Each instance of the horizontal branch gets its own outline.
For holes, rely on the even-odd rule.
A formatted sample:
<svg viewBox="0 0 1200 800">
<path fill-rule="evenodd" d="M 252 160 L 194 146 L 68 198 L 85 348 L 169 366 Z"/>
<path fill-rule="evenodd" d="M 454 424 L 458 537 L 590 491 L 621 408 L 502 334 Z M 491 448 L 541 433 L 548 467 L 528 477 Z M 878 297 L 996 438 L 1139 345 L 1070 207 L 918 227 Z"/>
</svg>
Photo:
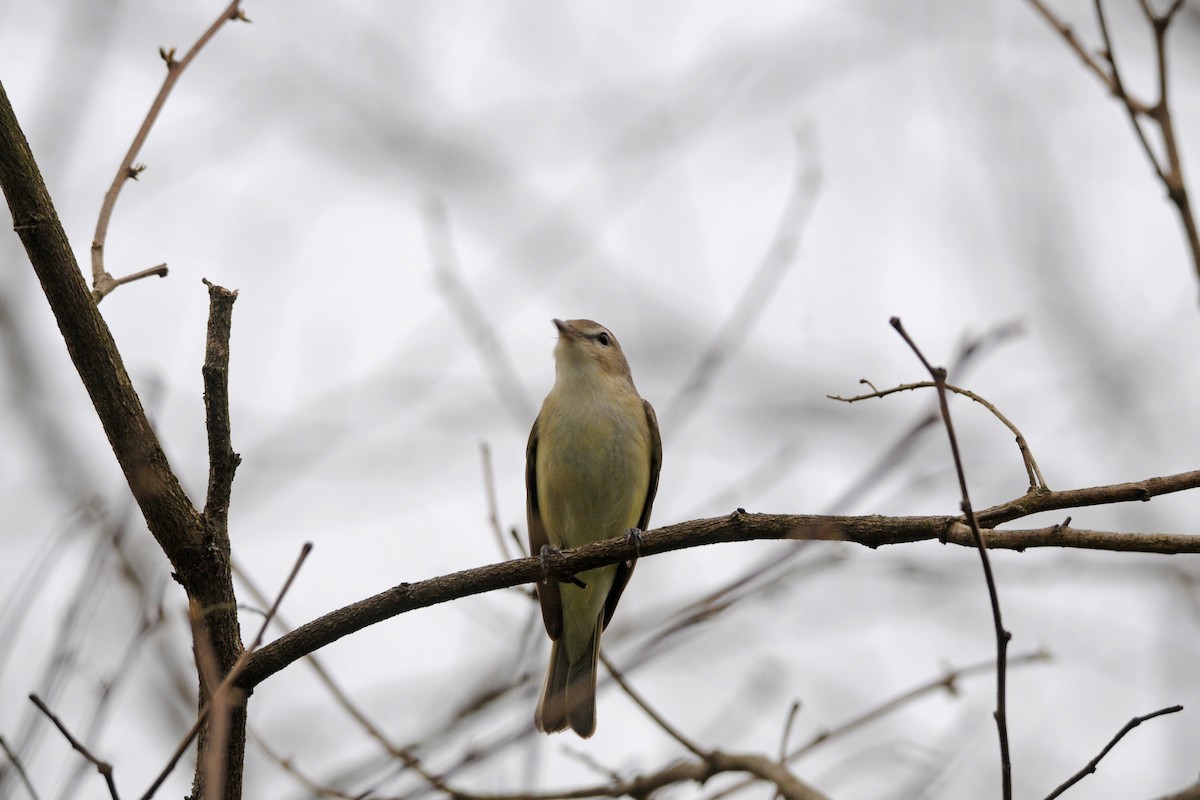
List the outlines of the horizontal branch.
<svg viewBox="0 0 1200 800">
<path fill-rule="evenodd" d="M 870 547 L 933 540 L 970 547 L 975 546 L 961 516 L 886 517 L 752 514 L 740 510 L 725 517 L 688 521 L 649 532 L 638 542 L 621 536 L 554 554 L 548 566 L 533 556 L 461 571 L 414 583 L 403 583 L 379 594 L 323 615 L 254 652 L 237 682 L 248 691 L 293 662 L 349 634 L 399 614 L 461 598 L 542 580 L 545 568 L 565 577 L 608 564 L 702 545 L 760 540 L 814 540 L 847 541 Z M 1066 524 L 1030 530 L 994 530 L 989 526 L 1046 510 L 1148 499 L 1153 496 L 1200 486 L 1200 471 L 1136 482 L 1060 492 L 1042 492 L 978 513 L 987 548 L 1022 550 L 1035 547 L 1063 547 L 1163 554 L 1200 553 L 1200 535 L 1120 533 L 1071 529 Z"/>
<path fill-rule="evenodd" d="M 1147 502 L 1154 497 L 1200 487 L 1200 470 L 1150 478 L 1140 481 L 1062 491 L 1031 492 L 1015 500 L 976 513 L 981 526 L 992 527 L 1036 513 L 1133 501 Z M 1097 549 L 1112 549 L 1104 546 Z M 1158 549 L 1149 552 L 1163 552 Z"/>
</svg>

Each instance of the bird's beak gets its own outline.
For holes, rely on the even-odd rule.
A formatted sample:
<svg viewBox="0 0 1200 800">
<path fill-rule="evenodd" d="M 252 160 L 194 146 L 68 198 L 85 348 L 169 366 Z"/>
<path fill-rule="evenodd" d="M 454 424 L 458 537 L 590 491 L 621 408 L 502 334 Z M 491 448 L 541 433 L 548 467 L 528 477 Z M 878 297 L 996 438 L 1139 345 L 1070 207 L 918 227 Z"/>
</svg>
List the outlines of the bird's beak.
<svg viewBox="0 0 1200 800">
<path fill-rule="evenodd" d="M 560 338 L 571 339 L 579 339 L 579 331 L 568 323 L 558 319 L 552 320 L 558 330 Z"/>
</svg>

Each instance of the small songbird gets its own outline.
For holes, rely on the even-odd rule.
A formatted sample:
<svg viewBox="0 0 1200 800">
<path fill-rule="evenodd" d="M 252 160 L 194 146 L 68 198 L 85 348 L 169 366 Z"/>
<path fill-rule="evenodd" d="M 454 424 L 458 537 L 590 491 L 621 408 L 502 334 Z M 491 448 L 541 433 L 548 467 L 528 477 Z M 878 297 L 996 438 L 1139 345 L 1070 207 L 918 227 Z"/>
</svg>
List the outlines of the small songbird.
<svg viewBox="0 0 1200 800">
<path fill-rule="evenodd" d="M 628 363 L 613 333 L 591 320 L 554 320 L 559 339 L 555 348 L 556 379 L 530 432 L 526 459 L 527 516 L 531 554 L 538 555 L 544 547 L 570 548 L 647 529 L 658 483 L 661 460 L 661 442 L 655 411 L 635 389 Z M 541 581 L 536 587 L 546 630 L 553 641 L 548 672 L 535 715 L 536 727 L 543 732 L 555 732 L 570 727 L 584 739 L 595 732 L 595 700 L 600 634 L 610 620 L 635 564 L 630 561 L 578 573 L 576 582 Z"/>
</svg>

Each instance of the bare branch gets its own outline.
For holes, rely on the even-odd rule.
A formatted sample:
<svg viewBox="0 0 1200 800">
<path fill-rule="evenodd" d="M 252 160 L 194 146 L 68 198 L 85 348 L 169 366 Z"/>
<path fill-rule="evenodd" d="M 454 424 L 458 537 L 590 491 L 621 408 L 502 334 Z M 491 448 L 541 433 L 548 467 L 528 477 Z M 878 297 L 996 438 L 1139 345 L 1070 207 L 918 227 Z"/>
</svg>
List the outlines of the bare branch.
<svg viewBox="0 0 1200 800">
<path fill-rule="evenodd" d="M 961 494 L 961 506 L 981 560 L 991 606 L 996 642 L 997 703 L 994 715 L 998 731 L 1001 763 L 1002 793 L 1003 800 L 1012 800 L 1011 761 L 1007 725 L 1006 679 L 1007 675 L 1007 647 L 1012 635 L 1004 628 L 996 584 L 985 544 L 971 503 L 962 460 L 948 405 L 946 391 L 946 371 L 944 367 L 933 367 L 906 331 L 898 317 L 892 317 L 891 324 L 909 346 L 930 374 L 936 385 L 943 420 L 948 436 Z"/>
<path fill-rule="evenodd" d="M 611 662 L 603 652 L 600 652 L 600 659 L 615 681 L 628 696 L 665 732 L 685 748 L 701 759 L 707 759 L 708 753 L 684 735 L 668 722 L 649 705 L 645 699 L 626 682 L 623 675 Z"/>
<path fill-rule="evenodd" d="M 110 332 L 89 293 L 41 175 L 3 88 L 0 84 L 0 180 L 17 229 L 55 317 L 73 363 L 91 399 L 127 481 L 149 527 L 185 586 L 195 576 L 190 564 L 202 550 L 202 528 L 199 517 L 172 470 L 129 377 Z"/>
<path fill-rule="evenodd" d="M 3 736 L 0 736 L 0 749 L 2 749 L 16 770 L 22 782 L 31 796 L 32 800 L 40 800 L 39 796 L 31 782 L 19 757 L 10 748 Z"/>
<path fill-rule="evenodd" d="M 508 542 L 500 522 L 495 486 L 494 473 L 490 448 L 487 442 L 481 442 L 480 446 L 485 494 L 487 502 L 489 524 L 496 539 L 498 548 L 502 557 L 509 560 L 513 557 L 508 548 Z"/>
<path fill-rule="evenodd" d="M 945 383 L 944 389 L 970 398 L 987 409 L 1014 434 L 1030 483 L 1030 490 L 1035 492 L 1050 488 L 1046 484 L 1044 478 L 1022 433 L 1002 412 L 991 403 L 972 391 Z M 871 398 L 881 398 L 893 393 L 924 388 L 936 388 L 938 383 L 927 381 L 901 385 L 880 391 L 864 378 L 861 382 L 870 386 L 874 390 L 867 394 L 850 397 L 826 395 L 830 399 L 848 403 L 852 403 Z"/>
<path fill-rule="evenodd" d="M 213 705 L 218 702 L 227 702 L 226 695 L 231 689 L 235 689 L 235 682 L 257 648 L 261 643 L 267 629 L 279 606 L 312 548 L 312 544 L 306 542 L 274 602 L 266 615 L 254 640 L 243 652 L 210 696 L 210 701 L 201 708 L 192 726 L 179 744 L 166 765 L 142 796 L 141 800 L 150 800 L 171 772 L 198 733 L 211 712 Z"/>
<path fill-rule="evenodd" d="M 202 368 L 209 460 L 208 488 L 204 514 L 209 525 L 228 535 L 227 525 L 230 495 L 235 472 L 242 458 L 232 449 L 229 407 L 229 377 L 230 339 L 233 305 L 239 294 L 204 280 L 209 292 L 210 304 L 204 364 Z"/>
<path fill-rule="evenodd" d="M 80 742 L 73 736 L 63 723 L 45 704 L 36 694 L 30 694 L 29 698 L 38 709 L 49 718 L 76 751 L 95 766 L 100 774 L 104 777 L 112 800 L 120 800 L 113 778 L 113 769 L 111 765 L 95 756 Z"/>
<path fill-rule="evenodd" d="M 1182 171 L 1181 161 L 1168 94 L 1168 78 L 1166 42 L 1167 32 L 1178 11 L 1182 8 L 1183 0 L 1174 0 L 1164 14 L 1156 14 L 1147 0 L 1139 0 L 1139 4 L 1154 33 L 1158 96 L 1152 104 L 1136 98 L 1128 92 L 1115 58 L 1112 38 L 1102 0 L 1092 0 L 1104 45 L 1101 55 L 1104 63 L 1092 55 L 1080 42 L 1070 27 L 1059 18 L 1040 0 L 1029 0 L 1036 10 L 1050 23 L 1125 109 L 1141 146 L 1176 209 L 1183 227 L 1195 275 L 1200 279 L 1200 234 Z M 1149 117 L 1158 125 L 1166 162 L 1156 154 L 1142 125 L 1142 117 Z"/>
<path fill-rule="evenodd" d="M 684 522 L 647 533 L 640 545 L 620 537 L 563 551 L 555 560 L 564 576 L 638 557 L 647 557 L 679 549 L 736 541 L 773 540 L 818 540 L 851 542 L 870 547 L 929 540 L 974 547 L 973 536 L 960 516 L 899 517 L 748 514 L 740 510 L 728 516 Z M 403 583 L 369 598 L 328 613 L 275 640 L 253 655 L 237 684 L 248 690 L 294 661 L 356 631 L 400 614 L 464 597 L 542 580 L 543 560 L 534 556 L 457 572 L 414 583 Z M 1037 547 L 1063 547 L 1165 554 L 1200 551 L 1200 536 L 1181 534 L 1132 534 L 1077 530 L 1060 525 L 1021 531 L 988 530 L 983 536 L 988 548 L 1021 550 Z M 1133 483 L 1062 492 L 1043 491 L 980 513 L 978 519 L 994 525 L 1041 511 L 1074 506 L 1062 498 L 1071 497 L 1080 506 L 1148 499 L 1157 495 L 1200 487 L 1200 470 Z"/>
<path fill-rule="evenodd" d="M 233 0 L 180 60 L 175 60 L 173 48 L 166 50 L 159 48 L 167 67 L 167 74 L 161 87 L 119 167 L 110 187 L 104 197 L 99 214 L 91 248 L 94 302 L 98 303 L 118 286 L 152 274 L 166 275 L 166 264 L 114 280 L 104 267 L 104 249 L 111 217 L 120 193 L 126 181 L 135 178 L 145 167 L 134 162 L 176 82 L 193 59 L 225 23 L 232 20 L 246 20 L 239 8 L 241 0 Z"/>
<path fill-rule="evenodd" d="M 1095 772 L 1099 763 L 1107 754 L 1124 736 L 1144 722 L 1157 717 L 1182 711 L 1184 706 L 1176 705 L 1155 711 L 1149 714 L 1131 719 L 1087 765 L 1049 794 L 1045 800 L 1053 800 L 1061 795 L 1068 789 L 1088 775 Z"/>
</svg>

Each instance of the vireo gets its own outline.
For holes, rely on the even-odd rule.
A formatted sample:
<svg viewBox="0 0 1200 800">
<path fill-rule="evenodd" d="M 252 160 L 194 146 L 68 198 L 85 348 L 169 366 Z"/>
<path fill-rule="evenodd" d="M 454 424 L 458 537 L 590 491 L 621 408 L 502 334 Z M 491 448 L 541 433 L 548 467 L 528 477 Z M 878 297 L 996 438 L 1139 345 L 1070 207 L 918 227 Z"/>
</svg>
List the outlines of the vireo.
<svg viewBox="0 0 1200 800">
<path fill-rule="evenodd" d="M 622 535 L 633 528 L 646 531 L 658 484 L 661 457 L 661 441 L 654 409 L 636 391 L 628 364 L 613 333 L 592 320 L 553 320 L 559 335 L 555 349 L 556 379 L 531 430 L 527 448 L 526 476 L 528 525 L 531 554 L 538 555 L 543 547 L 568 548 Z M 580 584 L 543 581 L 536 586 L 544 623 L 553 642 L 548 672 L 535 715 L 535 724 L 540 731 L 555 732 L 570 727 L 583 738 L 595 732 L 595 698 L 600 634 L 610 620 L 635 564 L 630 561 L 583 572 L 575 576 Z"/>
</svg>

